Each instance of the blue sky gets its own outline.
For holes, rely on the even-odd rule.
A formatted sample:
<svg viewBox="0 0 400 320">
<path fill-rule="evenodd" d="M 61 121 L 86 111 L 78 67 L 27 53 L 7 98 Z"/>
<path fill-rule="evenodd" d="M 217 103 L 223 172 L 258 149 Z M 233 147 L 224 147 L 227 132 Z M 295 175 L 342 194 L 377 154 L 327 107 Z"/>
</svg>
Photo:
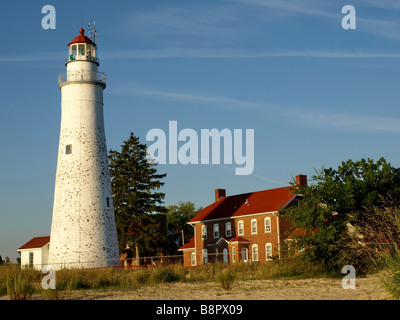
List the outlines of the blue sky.
<svg viewBox="0 0 400 320">
<path fill-rule="evenodd" d="M 168 135 L 168 121 L 177 121 L 178 129 L 191 128 L 200 133 L 200 129 L 255 129 L 255 161 L 253 175 L 235 176 L 234 165 L 158 165 L 159 173 L 168 173 L 165 181 L 166 205 L 176 204 L 180 201 L 193 201 L 198 206 L 205 206 L 214 201 L 214 188 L 226 188 L 228 195 L 285 186 L 298 173 L 310 176 L 323 167 L 337 167 L 342 161 L 384 157 L 397 168 L 400 164 L 400 77 L 400 2 L 396 0 L 356 0 L 350 1 L 306 0 L 120 1 L 71 1 L 66 2 L 48 1 L 4 2 L 0 15 L 1 50 L 0 55 L 0 142 L 1 146 L 0 193 L 0 256 L 17 258 L 17 248 L 35 236 L 49 235 L 50 231 L 61 112 L 57 74 L 64 72 L 68 43 L 78 34 L 82 13 L 83 27 L 95 20 L 98 33 L 99 70 L 107 74 L 107 87 L 104 93 L 106 133 L 108 149 L 117 149 L 132 131 L 146 144 L 146 133 L 153 128 L 162 128 Z M 43 30 L 41 8 L 48 3 L 56 8 L 56 30 Z M 349 4 L 356 8 L 356 30 L 344 30 L 341 25 L 343 6 Z"/>
</svg>

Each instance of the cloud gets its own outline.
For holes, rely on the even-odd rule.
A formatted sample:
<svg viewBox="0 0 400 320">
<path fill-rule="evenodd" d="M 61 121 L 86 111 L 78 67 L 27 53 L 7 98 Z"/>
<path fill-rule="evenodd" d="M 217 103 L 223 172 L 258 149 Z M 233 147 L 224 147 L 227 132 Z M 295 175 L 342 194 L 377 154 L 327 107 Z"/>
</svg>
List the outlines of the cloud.
<svg viewBox="0 0 400 320">
<path fill-rule="evenodd" d="M 301 123 L 306 126 L 313 125 L 311 126 L 318 127 L 340 129 L 353 132 L 365 132 L 388 133 L 400 133 L 400 118 L 392 117 L 386 117 L 379 115 L 352 114 L 346 113 L 338 113 L 321 110 L 314 110 L 303 108 L 288 108 L 288 110 L 285 114 L 285 117 L 296 123 Z"/>
<path fill-rule="evenodd" d="M 240 59 L 263 58 L 315 58 L 338 59 L 349 58 L 372 59 L 396 59 L 400 58 L 400 53 L 384 52 L 357 50 L 311 50 L 275 51 L 249 50 L 229 48 L 215 49 L 198 49 L 176 48 L 164 48 L 160 49 L 138 50 L 120 50 L 118 51 L 104 50 L 103 49 L 101 59 L 147 59 L 174 58 L 211 58 Z"/>
<path fill-rule="evenodd" d="M 235 21 L 239 18 L 239 13 L 230 6 L 220 5 L 215 5 L 209 6 L 192 4 L 180 6 L 163 5 L 158 7 L 152 7 L 152 9 L 147 11 L 131 12 L 127 13 L 121 17 L 120 27 L 126 32 L 132 32 L 133 35 L 148 39 L 151 38 L 166 42 L 177 41 L 177 37 L 186 42 L 197 42 L 203 39 L 211 40 L 212 39 L 234 39 L 240 31 L 239 28 L 235 27 Z"/>
<path fill-rule="evenodd" d="M 395 10 L 400 10 L 400 2 L 397 0 L 358 0 L 358 4 L 376 8 L 386 9 Z"/>
<path fill-rule="evenodd" d="M 341 13 L 341 9 L 346 3 L 338 4 L 333 1 L 307 0 L 229 0 L 244 5 L 251 6 L 255 6 L 265 10 L 265 19 L 272 19 L 276 16 L 290 18 L 306 16 L 316 18 L 321 20 L 335 23 L 339 25 L 344 15 Z M 357 14 L 357 31 L 375 35 L 380 37 L 400 39 L 400 24 L 395 20 L 390 20 L 387 15 L 380 19 L 378 18 L 379 14 L 372 10 L 364 11 L 364 16 Z M 354 4 L 357 13 L 360 7 L 376 8 L 390 10 L 400 10 L 400 4 L 398 0 L 361 0 Z M 368 13 L 370 16 L 372 11 L 373 18 L 368 17 Z"/>
<path fill-rule="evenodd" d="M 400 53 L 358 50 L 297 50 L 289 51 L 249 50 L 232 48 L 212 49 L 165 48 L 160 49 L 136 50 L 102 50 L 100 60 L 123 59 L 129 60 L 134 59 L 166 59 L 170 58 L 205 59 L 251 59 L 274 58 L 309 58 L 332 59 L 400 59 Z M 0 63 L 48 61 L 62 61 L 65 57 L 65 52 L 33 52 L 28 54 L 10 55 L 0 55 Z"/>
<path fill-rule="evenodd" d="M 193 94 L 174 92 L 154 90 L 138 88 L 128 89 L 126 87 L 114 92 L 116 94 L 129 95 L 147 97 L 153 99 L 178 101 L 188 103 L 190 103 L 194 108 L 196 103 L 208 104 L 214 108 L 237 110 L 243 110 L 248 112 L 250 108 L 256 117 L 263 116 L 268 112 L 268 117 L 272 113 L 279 114 L 278 118 L 288 122 L 308 127 L 310 126 L 322 128 L 340 129 L 352 132 L 396 133 L 394 134 L 400 134 L 400 118 L 377 115 L 353 114 L 347 113 L 331 112 L 327 111 L 322 108 L 312 109 L 301 106 L 293 106 L 275 105 L 244 100 L 234 99 L 228 97 L 214 96 L 199 94 Z"/>
<path fill-rule="evenodd" d="M 0 63 L 3 62 L 27 62 L 48 61 L 62 61 L 65 56 L 65 52 L 29 52 L 31 53 L 24 54 L 6 55 L 0 56 Z"/>
<path fill-rule="evenodd" d="M 211 104 L 214 106 L 217 104 L 220 108 L 239 109 L 247 108 L 258 109 L 265 108 L 265 105 L 248 101 L 230 98 L 222 96 L 217 96 L 194 94 L 182 93 L 139 88 L 132 88 L 127 87 L 123 88 L 119 88 L 114 91 L 115 94 L 130 95 L 135 96 L 148 97 L 154 99 L 159 99 L 164 100 L 184 102 L 191 103 L 206 103 Z M 272 106 L 269 107 L 273 108 Z"/>
</svg>

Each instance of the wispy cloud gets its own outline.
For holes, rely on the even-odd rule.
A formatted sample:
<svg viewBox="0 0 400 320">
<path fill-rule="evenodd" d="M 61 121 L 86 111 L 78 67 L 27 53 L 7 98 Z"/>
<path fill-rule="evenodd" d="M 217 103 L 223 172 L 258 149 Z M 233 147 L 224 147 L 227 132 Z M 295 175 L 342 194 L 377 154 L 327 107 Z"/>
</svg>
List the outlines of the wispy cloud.
<svg viewBox="0 0 400 320">
<path fill-rule="evenodd" d="M 267 1 L 261 0 L 229 0 L 244 5 L 251 6 L 255 6 L 261 9 L 265 9 L 266 19 L 274 16 L 291 18 L 305 16 L 316 18 L 326 22 L 334 23 L 340 26 L 340 22 L 344 15 L 341 12 L 341 6 L 333 1 L 307 0 L 271 0 Z M 357 15 L 357 31 L 376 35 L 382 37 L 400 39 L 400 25 L 397 20 L 391 19 L 386 16 L 383 18 L 377 18 L 379 15 L 374 14 L 373 18 L 366 16 Z M 400 4 L 398 0 L 361 0 L 354 4 L 356 11 L 361 7 L 377 8 L 391 10 L 396 10 L 400 9 Z"/>
<path fill-rule="evenodd" d="M 358 4 L 368 6 L 375 8 L 389 9 L 392 10 L 400 10 L 400 2 L 397 0 L 358 0 L 357 3 Z"/>
<path fill-rule="evenodd" d="M 213 39 L 232 39 L 238 35 L 240 29 L 235 26 L 235 22 L 238 16 L 238 12 L 229 6 L 221 5 L 204 5 L 186 4 L 181 6 L 165 5 L 154 7 L 149 11 L 128 12 L 121 17 L 120 27 L 126 32 L 131 31 L 136 36 L 148 39 L 149 38 L 167 42 L 173 41 L 176 42 L 178 37 L 186 42 L 196 41 L 197 43 L 203 39 L 209 41 Z"/>
<path fill-rule="evenodd" d="M 49 61 L 58 61 L 62 60 L 65 56 L 65 52 L 31 52 L 24 54 L 16 54 L 0 55 L 0 63 L 3 62 L 5 63 L 10 62 L 28 62 Z"/>
<path fill-rule="evenodd" d="M 400 58 L 400 53 L 386 52 L 355 50 L 301 50 L 289 51 L 247 50 L 230 48 L 216 49 L 198 49 L 176 48 L 165 48 L 161 49 L 137 50 L 125 50 L 115 51 L 103 50 L 101 59 L 147 59 L 170 58 L 233 58 L 238 59 L 261 58 L 316 58 L 337 59 L 350 58 L 373 59 L 396 59 Z"/>
<path fill-rule="evenodd" d="M 118 94 L 147 97 L 153 99 L 179 101 L 189 103 L 194 107 L 199 103 L 203 104 L 208 104 L 214 108 L 237 110 L 245 110 L 247 114 L 251 108 L 256 116 L 271 115 L 271 113 L 277 114 L 281 120 L 308 127 L 310 126 L 322 128 L 340 129 L 355 132 L 395 133 L 400 135 L 400 118 L 386 116 L 344 113 L 327 111 L 322 108 L 312 109 L 306 107 L 298 106 L 275 105 L 237 99 L 199 94 L 193 94 L 165 91 L 137 88 L 131 89 L 121 88 L 113 94 Z"/>
<path fill-rule="evenodd" d="M 119 50 L 115 51 L 109 50 L 102 50 L 100 60 L 121 59 L 166 59 L 170 58 L 205 59 L 251 59 L 274 58 L 310 58 L 333 59 L 400 59 L 400 53 L 358 50 L 315 50 L 275 51 L 249 50 L 229 48 L 215 49 L 198 49 L 176 48 L 165 48 L 161 49 L 135 50 Z M 0 63 L 25 62 L 48 61 L 59 61 L 65 59 L 65 52 L 32 52 L 28 54 L 8 55 L 0 55 Z"/>
</svg>

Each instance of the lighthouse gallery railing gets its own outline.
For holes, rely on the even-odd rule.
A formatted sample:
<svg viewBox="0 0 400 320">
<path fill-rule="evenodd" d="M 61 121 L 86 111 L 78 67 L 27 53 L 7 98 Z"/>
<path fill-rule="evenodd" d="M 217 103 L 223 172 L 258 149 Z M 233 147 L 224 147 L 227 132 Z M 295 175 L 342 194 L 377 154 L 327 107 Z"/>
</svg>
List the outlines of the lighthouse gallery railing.
<svg viewBox="0 0 400 320">
<path fill-rule="evenodd" d="M 101 72 L 83 71 L 71 71 L 69 72 L 64 72 L 60 74 L 58 78 L 59 86 L 66 84 L 68 82 L 96 82 L 101 84 L 105 86 L 106 84 L 106 76 L 105 74 Z"/>
</svg>

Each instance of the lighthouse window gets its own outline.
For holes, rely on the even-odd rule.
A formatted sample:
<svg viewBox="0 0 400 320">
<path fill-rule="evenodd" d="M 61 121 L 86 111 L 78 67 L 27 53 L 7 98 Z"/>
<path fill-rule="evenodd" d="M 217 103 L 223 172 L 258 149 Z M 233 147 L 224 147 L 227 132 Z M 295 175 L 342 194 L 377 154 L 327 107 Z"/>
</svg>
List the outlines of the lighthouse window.
<svg viewBox="0 0 400 320">
<path fill-rule="evenodd" d="M 70 60 L 75 60 L 75 58 L 77 54 L 77 45 L 71 45 L 71 47 Z"/>
<path fill-rule="evenodd" d="M 86 55 L 87 55 L 90 60 L 92 56 L 92 47 L 91 45 L 87 45 L 86 51 Z"/>
<path fill-rule="evenodd" d="M 79 55 L 84 55 L 84 48 L 85 46 L 81 44 L 79 46 L 78 44 L 78 49 Z"/>
<path fill-rule="evenodd" d="M 109 208 L 111 207 L 111 200 L 108 196 L 106 199 L 106 207 Z"/>
<path fill-rule="evenodd" d="M 70 144 L 68 145 L 66 145 L 66 154 L 72 154 L 72 145 Z"/>
</svg>

